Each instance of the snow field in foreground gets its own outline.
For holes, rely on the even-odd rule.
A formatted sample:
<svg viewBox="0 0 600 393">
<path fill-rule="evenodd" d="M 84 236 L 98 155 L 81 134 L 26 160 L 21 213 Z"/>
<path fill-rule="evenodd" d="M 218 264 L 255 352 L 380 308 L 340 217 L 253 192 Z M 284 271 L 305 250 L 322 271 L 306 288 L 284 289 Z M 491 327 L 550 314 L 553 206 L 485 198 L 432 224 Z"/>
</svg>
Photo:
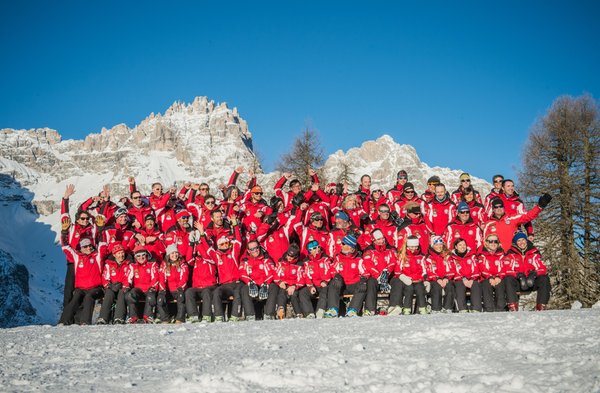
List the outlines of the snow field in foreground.
<svg viewBox="0 0 600 393">
<path fill-rule="evenodd" d="M 290 392 L 317 391 L 404 392 L 600 392 L 600 309 L 564 311 L 475 314 L 443 314 L 420 316 L 379 317 L 327 320 L 290 320 L 208 324 L 62 327 L 32 326 L 0 330 L 0 391 L 105 392 L 147 391 L 168 392 Z"/>
</svg>

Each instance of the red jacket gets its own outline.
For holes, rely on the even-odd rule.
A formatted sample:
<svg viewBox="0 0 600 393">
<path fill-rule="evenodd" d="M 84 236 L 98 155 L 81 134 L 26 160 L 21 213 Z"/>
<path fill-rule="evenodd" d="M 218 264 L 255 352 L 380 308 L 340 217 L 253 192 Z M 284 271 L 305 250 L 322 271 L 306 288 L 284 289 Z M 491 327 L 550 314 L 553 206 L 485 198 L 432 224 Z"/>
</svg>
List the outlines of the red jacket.
<svg viewBox="0 0 600 393">
<path fill-rule="evenodd" d="M 291 191 L 286 192 L 282 190 L 282 188 L 285 184 L 287 181 L 286 177 L 281 177 L 274 186 L 273 188 L 275 191 L 275 195 L 283 200 L 284 206 L 287 207 L 291 205 L 293 197 L 296 195 Z"/>
<path fill-rule="evenodd" d="M 320 287 L 322 282 L 328 283 L 334 275 L 334 270 L 331 259 L 322 253 L 314 257 L 311 254 L 304 262 L 304 267 L 303 271 L 304 275 L 304 281 L 305 285 L 310 286 Z"/>
<path fill-rule="evenodd" d="M 275 268 L 274 281 L 278 285 L 284 283 L 288 286 L 294 286 L 298 287 L 303 286 L 304 282 L 303 277 L 303 271 L 302 266 L 294 262 L 291 263 L 280 259 L 277 263 Z"/>
<path fill-rule="evenodd" d="M 396 271 L 400 274 L 404 274 L 410 278 L 414 282 L 423 281 L 426 273 L 425 266 L 425 257 L 419 252 L 413 253 L 407 249 L 405 261 L 402 261 L 399 257 L 398 259 Z"/>
<path fill-rule="evenodd" d="M 74 288 L 86 290 L 101 286 L 102 286 L 102 275 L 104 260 L 108 252 L 108 249 L 104 243 L 100 243 L 98 250 L 88 255 L 84 254 L 73 249 L 70 245 L 63 243 L 63 251 L 72 258 L 74 264 L 75 282 Z"/>
<path fill-rule="evenodd" d="M 113 243 L 120 243 L 124 247 L 126 252 L 131 252 L 130 243 L 132 238 L 134 238 L 134 233 L 128 226 L 128 224 L 122 226 L 115 222 L 111 227 L 105 227 L 102 233 L 103 241 L 109 246 Z"/>
<path fill-rule="evenodd" d="M 456 239 L 461 238 L 465 240 L 469 249 L 476 251 L 480 250 L 483 245 L 482 233 L 481 230 L 471 218 L 463 224 L 458 217 L 447 227 L 443 237 L 444 241 L 449 249 L 452 249 L 453 243 Z"/>
<path fill-rule="evenodd" d="M 304 227 L 298 222 L 294 227 L 294 228 L 300 239 L 300 248 L 302 258 L 307 256 L 306 246 L 310 241 L 315 240 L 318 242 L 322 250 L 326 250 L 327 251 L 333 242 L 332 237 L 325 227 L 318 229 L 312 225 Z"/>
<path fill-rule="evenodd" d="M 164 290 L 174 292 L 180 288 L 185 290 L 189 275 L 188 265 L 183 261 L 178 265 L 163 261 L 160 265 L 159 270 L 159 290 Z"/>
<path fill-rule="evenodd" d="M 260 286 L 264 283 L 269 284 L 273 281 L 275 273 L 274 265 L 272 259 L 267 255 L 260 255 L 255 258 L 249 255 L 246 255 L 241 258 L 239 270 L 242 281 L 247 284 L 252 281 L 253 282 Z"/>
<path fill-rule="evenodd" d="M 404 186 L 400 184 L 396 184 L 394 188 L 390 189 L 386 194 L 386 196 L 387 202 L 389 206 L 393 206 L 398 199 L 402 196 Z"/>
<path fill-rule="evenodd" d="M 366 228 L 362 236 L 363 240 L 362 241 L 361 248 L 364 243 L 364 248 L 372 243 L 371 234 L 375 229 L 380 229 L 382 233 L 386 239 L 387 243 L 392 246 L 397 247 L 398 243 L 397 228 L 394 223 L 390 220 L 385 220 L 378 218 L 370 223 Z"/>
<path fill-rule="evenodd" d="M 419 240 L 421 250 L 427 250 L 429 246 L 429 242 L 430 232 L 428 227 L 421 217 L 412 220 L 412 223 L 398 232 L 398 248 L 402 247 L 409 236 L 416 236 Z"/>
<path fill-rule="evenodd" d="M 194 245 L 193 258 L 187 263 L 193 268 L 192 273 L 192 288 L 206 288 L 217 284 L 217 267 L 218 259 L 213 259 L 215 256 L 215 251 L 213 250 L 209 253 L 210 248 L 208 244 L 205 236 L 201 237 L 199 244 Z"/>
<path fill-rule="evenodd" d="M 91 223 L 84 227 L 80 225 L 75 221 L 68 229 L 67 243 L 75 250 L 79 250 L 79 241 L 83 238 L 87 238 L 91 240 L 93 245 L 97 245 L 97 227 Z M 69 212 L 69 199 L 62 198 L 61 203 L 61 221 L 66 218 L 70 219 Z M 73 263 L 72 254 L 66 254 L 67 263 Z"/>
<path fill-rule="evenodd" d="M 148 230 L 144 227 L 136 230 L 136 234 L 141 234 L 145 238 L 152 237 L 156 237 L 156 239 L 152 241 L 148 242 L 147 239 L 144 243 L 146 250 L 151 253 L 154 260 L 162 260 L 165 254 L 166 249 L 163 240 L 164 236 L 162 232 L 156 227 L 152 230 Z M 132 237 L 129 244 L 129 250 L 133 250 L 139 243 L 136 237 Z"/>
<path fill-rule="evenodd" d="M 446 258 L 441 254 L 436 253 L 433 249 L 429 249 L 429 253 L 426 257 L 425 264 L 427 279 L 431 281 L 441 279 L 447 278 L 451 280 L 454 278 L 455 272 L 454 268 L 451 265 L 447 257 Z"/>
<path fill-rule="evenodd" d="M 179 252 L 185 259 L 186 261 L 191 259 L 192 253 L 192 248 L 189 241 L 189 234 L 194 229 L 190 226 L 187 228 L 183 228 L 178 224 L 173 226 L 167 230 L 164 238 L 165 248 L 172 244 L 176 245 Z"/>
<path fill-rule="evenodd" d="M 126 259 L 119 265 L 114 259 L 106 259 L 105 262 L 102 277 L 102 284 L 105 288 L 111 283 L 121 283 L 123 288 L 128 288 L 132 285 L 129 280 L 130 278 L 130 273 L 131 269 L 130 264 Z"/>
<path fill-rule="evenodd" d="M 512 239 L 519 226 L 534 219 L 541 213 L 542 209 L 537 205 L 526 214 L 519 214 L 511 216 L 505 215 L 500 218 L 493 216 L 489 218 L 484 227 L 483 232 L 485 238 L 492 233 L 496 233 L 501 243 L 503 249 L 506 250 L 510 249 L 512 245 Z"/>
<path fill-rule="evenodd" d="M 491 253 L 485 249 L 477 255 L 478 266 L 482 277 L 486 279 L 495 277 L 504 278 L 506 275 L 506 270 L 507 260 L 511 258 L 506 256 L 502 250 L 498 250 L 494 253 Z"/>
<path fill-rule="evenodd" d="M 442 236 L 448 224 L 449 224 L 456 218 L 456 205 L 447 197 L 443 202 L 439 202 L 435 197 L 432 202 L 427 205 L 427 210 L 424 217 L 431 231 L 438 236 Z"/>
<path fill-rule="evenodd" d="M 291 228 L 289 224 L 282 225 L 274 224 L 274 227 L 266 223 L 262 223 L 257 232 L 258 238 L 261 245 L 274 260 L 279 260 L 287 250 L 290 244 L 289 240 Z"/>
<path fill-rule="evenodd" d="M 153 192 L 152 194 L 148 196 L 148 199 L 150 204 L 150 208 L 154 211 L 155 215 L 160 215 L 167 204 L 167 203 L 171 197 L 171 193 L 164 193 L 159 196 L 156 196 Z M 142 221 L 139 222 L 142 223 Z"/>
<path fill-rule="evenodd" d="M 481 276 L 476 258 L 474 254 L 467 252 L 466 256 L 460 256 L 454 253 L 454 251 L 449 255 L 449 260 L 451 264 L 454 268 L 455 272 L 454 280 L 462 280 L 463 278 L 471 280 L 479 280 Z"/>
<path fill-rule="evenodd" d="M 177 223 L 176 213 L 175 213 L 174 209 L 165 207 L 157 217 L 157 222 L 161 231 L 165 232 L 168 229 L 176 225 Z"/>
<path fill-rule="evenodd" d="M 531 271 L 535 271 L 539 275 L 547 275 L 547 268 L 543 261 L 540 253 L 538 249 L 528 242 L 528 246 L 526 250 L 521 250 L 516 246 L 514 246 L 508 251 L 507 256 L 511 260 L 510 267 L 507 272 L 507 275 L 516 276 L 516 274 L 521 273 L 528 275 Z"/>
<path fill-rule="evenodd" d="M 366 270 L 370 277 L 377 279 L 383 270 L 387 269 L 391 276 L 394 273 L 397 266 L 397 251 L 394 247 L 387 245 L 380 246 L 372 244 L 363 252 L 363 262 Z"/>
<path fill-rule="evenodd" d="M 132 206 L 128 209 L 128 215 L 132 223 L 137 220 L 139 224 L 143 226 L 144 225 L 145 217 L 149 214 L 154 214 L 153 210 L 148 206 L 142 204 L 138 207 Z"/>
<path fill-rule="evenodd" d="M 347 254 L 339 253 L 334 257 L 333 262 L 334 269 L 343 279 L 345 284 L 348 285 L 354 284 L 360 281 L 361 277 L 369 278 L 369 274 L 366 271 L 364 266 L 363 259 L 355 253 L 353 254 Z"/>
<path fill-rule="evenodd" d="M 451 198 L 453 202 L 453 203 L 458 204 L 462 199 L 462 194 L 463 194 L 462 190 L 462 186 L 456 190 L 452 193 Z M 474 190 L 473 195 L 474 193 L 474 199 L 477 203 L 482 204 L 483 204 L 483 202 L 480 194 L 478 191 Z"/>
<path fill-rule="evenodd" d="M 148 261 L 142 264 L 139 263 L 131 264 L 130 277 L 130 282 L 132 282 L 132 287 L 141 289 L 143 292 L 147 292 L 151 288 L 157 291 L 159 283 L 159 275 L 157 263 Z"/>
<path fill-rule="evenodd" d="M 414 202 L 418 204 L 418 205 L 422 207 L 423 205 L 423 200 L 420 198 L 415 194 L 415 195 L 412 199 L 408 199 L 402 196 L 401 198 L 396 201 L 392 207 L 398 214 L 401 218 L 402 218 L 406 217 L 407 211 L 406 213 L 405 205 L 410 202 Z"/>
</svg>

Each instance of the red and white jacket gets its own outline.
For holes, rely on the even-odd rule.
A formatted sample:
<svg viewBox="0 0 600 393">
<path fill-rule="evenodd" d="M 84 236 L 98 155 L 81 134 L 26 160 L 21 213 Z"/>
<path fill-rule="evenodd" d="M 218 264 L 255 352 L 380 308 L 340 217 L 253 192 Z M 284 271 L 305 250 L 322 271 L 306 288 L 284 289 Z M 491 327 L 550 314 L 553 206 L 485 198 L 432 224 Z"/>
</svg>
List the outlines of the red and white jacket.
<svg viewBox="0 0 600 393">
<path fill-rule="evenodd" d="M 119 265 L 115 260 L 111 259 L 106 259 L 103 270 L 102 279 L 102 285 L 106 288 L 109 284 L 114 283 L 121 283 L 123 288 L 129 288 L 131 285 L 130 279 L 130 275 L 131 267 L 129 261 L 125 260 Z"/>
<path fill-rule="evenodd" d="M 479 280 L 481 276 L 479 268 L 475 254 L 468 252 L 463 256 L 459 256 L 453 251 L 449 257 L 449 261 L 451 265 L 454 269 L 455 273 L 454 279 L 455 281 L 464 279 L 473 280 Z"/>
<path fill-rule="evenodd" d="M 91 289 L 97 287 L 102 286 L 102 275 L 104 260 L 108 254 L 108 248 L 105 243 L 100 243 L 97 251 L 95 251 L 88 255 L 74 250 L 71 246 L 64 242 L 62 248 L 64 253 L 73 260 L 74 265 L 75 281 L 74 288 L 85 290 Z"/>
<path fill-rule="evenodd" d="M 253 282 L 260 286 L 264 283 L 269 284 L 273 281 L 275 274 L 274 264 L 271 258 L 267 255 L 260 255 L 255 258 L 249 255 L 246 255 L 240 259 L 240 268 L 239 266 L 241 280 L 245 283 Z"/>
<path fill-rule="evenodd" d="M 440 279 L 446 279 L 452 280 L 455 274 L 455 270 L 448 260 L 448 258 L 441 254 L 436 253 L 433 249 L 430 248 L 429 253 L 426 257 L 425 264 L 426 272 L 427 276 L 427 280 L 434 281 Z"/>
<path fill-rule="evenodd" d="M 168 263 L 164 261 L 160 264 L 159 271 L 159 290 L 163 290 L 173 292 L 177 291 L 180 288 L 184 290 L 186 289 L 189 273 L 188 265 L 182 261 L 178 264 Z"/>
<path fill-rule="evenodd" d="M 419 282 L 424 280 L 426 274 L 425 265 L 425 256 L 420 253 L 420 251 L 414 252 L 407 250 L 404 260 L 401 259 L 401 257 L 398 258 L 396 271 L 398 274 L 404 274 L 410 278 L 413 282 Z"/>
<path fill-rule="evenodd" d="M 482 231 L 470 217 L 466 223 L 462 223 L 458 217 L 449 225 L 444 233 L 443 237 L 444 241 L 449 249 L 452 249 L 454 241 L 460 238 L 465 240 L 469 249 L 476 251 L 480 250 L 483 245 Z"/>
<path fill-rule="evenodd" d="M 192 266 L 192 288 L 204 288 L 213 286 L 217 284 L 217 266 L 218 260 L 214 259 L 215 255 L 215 252 L 209 253 L 210 248 L 205 236 L 202 236 L 199 243 L 194 246 L 193 254 L 193 258 L 187 262 L 191 268 Z"/>
<path fill-rule="evenodd" d="M 409 236 L 416 236 L 419 240 L 421 250 L 427 250 L 429 246 L 429 241 L 430 233 L 429 228 L 420 216 L 419 218 L 412 219 L 412 223 L 402 229 L 398 233 L 398 248 L 404 247 L 403 246 Z M 411 220 L 409 217 L 407 220 Z"/>
<path fill-rule="evenodd" d="M 130 281 L 132 284 L 132 288 L 137 288 L 141 289 L 144 293 L 151 289 L 158 290 L 159 280 L 158 263 L 148 261 L 142 264 L 138 263 L 131 264 L 130 277 Z"/>
<path fill-rule="evenodd" d="M 502 250 L 497 250 L 496 252 L 492 253 L 484 249 L 477 256 L 478 266 L 482 277 L 486 279 L 499 277 L 500 278 L 504 278 L 506 275 L 507 262 L 511 258 L 506 256 Z"/>
<path fill-rule="evenodd" d="M 287 286 L 296 286 L 296 288 L 303 286 L 304 282 L 303 275 L 304 277 L 303 269 L 302 265 L 298 266 L 297 261 L 292 262 L 288 262 L 280 258 L 275 267 L 274 282 L 279 286 L 282 282 Z"/>
<path fill-rule="evenodd" d="M 424 217 L 432 233 L 442 236 L 446 228 L 456 217 L 456 206 L 447 196 L 442 203 L 434 198 L 432 202 L 426 206 L 426 212 Z"/>
<path fill-rule="evenodd" d="M 537 275 L 547 275 L 547 268 L 543 261 L 539 250 L 530 243 L 529 242 L 526 250 L 521 250 L 515 245 L 508 251 L 507 256 L 510 260 L 510 267 L 507 271 L 507 275 L 515 276 L 519 273 L 522 273 L 527 276 L 531 271 L 535 271 Z"/>
<path fill-rule="evenodd" d="M 339 253 L 334 257 L 333 262 L 334 270 L 342 277 L 345 284 L 348 285 L 354 284 L 360 281 L 361 277 L 369 278 L 369 275 L 364 266 L 363 259 L 357 254 L 347 254 Z"/>
<path fill-rule="evenodd" d="M 378 279 L 383 270 L 387 269 L 391 278 L 397 267 L 397 250 L 393 247 L 385 244 L 381 246 L 373 244 L 366 248 L 363 254 L 363 262 L 366 270 L 370 277 Z"/>
<path fill-rule="evenodd" d="M 321 287 L 321 282 L 329 283 L 335 272 L 333 267 L 331 258 L 330 258 L 322 253 L 315 256 L 309 255 L 304 261 L 304 266 L 303 270 L 304 276 L 304 281 L 305 285 L 310 286 Z"/>
</svg>

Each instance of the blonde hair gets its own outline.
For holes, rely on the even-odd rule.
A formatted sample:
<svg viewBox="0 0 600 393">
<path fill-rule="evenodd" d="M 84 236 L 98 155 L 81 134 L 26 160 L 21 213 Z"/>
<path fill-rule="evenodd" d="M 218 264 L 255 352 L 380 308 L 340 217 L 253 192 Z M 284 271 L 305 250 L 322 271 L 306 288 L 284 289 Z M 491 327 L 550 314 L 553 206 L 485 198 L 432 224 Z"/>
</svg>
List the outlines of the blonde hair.
<svg viewBox="0 0 600 393">
<path fill-rule="evenodd" d="M 348 208 L 349 210 L 348 204 L 353 201 L 354 203 L 353 209 L 354 208 L 358 207 L 358 200 L 356 196 L 357 195 L 351 194 L 345 197 L 342 202 L 342 208 L 347 210 Z"/>
</svg>

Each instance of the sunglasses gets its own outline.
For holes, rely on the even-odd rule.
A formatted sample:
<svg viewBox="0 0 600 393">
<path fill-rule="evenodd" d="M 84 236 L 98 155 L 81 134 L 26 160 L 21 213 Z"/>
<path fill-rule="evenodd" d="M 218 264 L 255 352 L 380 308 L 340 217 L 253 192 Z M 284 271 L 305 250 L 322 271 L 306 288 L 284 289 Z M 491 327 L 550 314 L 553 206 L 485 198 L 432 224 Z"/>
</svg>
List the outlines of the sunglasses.
<svg viewBox="0 0 600 393">
<path fill-rule="evenodd" d="M 137 197 L 132 197 L 132 199 L 141 199 L 141 197 L 139 196 L 135 196 Z"/>
<path fill-rule="evenodd" d="M 444 244 L 443 240 L 441 239 L 437 239 L 433 241 L 433 243 L 434 245 L 439 244 Z"/>
<path fill-rule="evenodd" d="M 323 221 L 323 218 L 313 218 L 311 221 L 315 222 L 316 221 Z"/>
<path fill-rule="evenodd" d="M 406 180 L 409 179 L 405 176 L 400 176 L 396 179 L 401 180 Z"/>
<path fill-rule="evenodd" d="M 248 248 L 249 251 L 255 251 L 259 250 L 259 247 L 255 247 L 251 248 Z"/>
<path fill-rule="evenodd" d="M 210 189 L 208 188 L 200 188 L 200 191 L 207 191 Z"/>
<path fill-rule="evenodd" d="M 499 244 L 499 240 L 486 240 L 486 243 L 493 244 Z"/>
<path fill-rule="evenodd" d="M 147 256 L 144 252 L 143 254 L 136 254 L 135 257 L 136 259 L 147 258 Z"/>
<path fill-rule="evenodd" d="M 409 191 L 407 190 L 405 191 L 404 192 L 404 193 L 409 194 L 414 194 L 415 193 L 414 189 L 413 191 Z"/>
<path fill-rule="evenodd" d="M 94 247 L 91 245 L 84 245 L 86 246 L 82 246 L 81 249 L 92 248 Z"/>
<path fill-rule="evenodd" d="M 494 209 L 504 208 L 504 206 L 493 206 L 493 210 Z"/>
<path fill-rule="evenodd" d="M 215 203 L 215 201 L 206 201 L 205 204 L 208 205 L 214 205 Z"/>
<path fill-rule="evenodd" d="M 263 192 L 255 192 L 252 194 L 257 195 L 263 195 Z"/>
<path fill-rule="evenodd" d="M 79 220 L 87 220 L 90 218 L 88 217 L 80 217 Z"/>
<path fill-rule="evenodd" d="M 465 182 L 470 182 L 470 179 L 465 179 L 460 181 L 464 183 Z"/>
<path fill-rule="evenodd" d="M 189 218 L 189 216 L 182 216 L 184 217 L 180 217 L 179 219 L 188 220 Z"/>
<path fill-rule="evenodd" d="M 462 211 L 460 212 L 458 213 L 460 214 L 469 214 L 469 211 Z"/>
<path fill-rule="evenodd" d="M 501 179 L 497 180 L 492 181 L 495 183 L 501 183 L 504 181 Z"/>
<path fill-rule="evenodd" d="M 380 215 L 381 214 L 385 214 L 390 212 L 390 210 L 379 210 Z"/>
</svg>

